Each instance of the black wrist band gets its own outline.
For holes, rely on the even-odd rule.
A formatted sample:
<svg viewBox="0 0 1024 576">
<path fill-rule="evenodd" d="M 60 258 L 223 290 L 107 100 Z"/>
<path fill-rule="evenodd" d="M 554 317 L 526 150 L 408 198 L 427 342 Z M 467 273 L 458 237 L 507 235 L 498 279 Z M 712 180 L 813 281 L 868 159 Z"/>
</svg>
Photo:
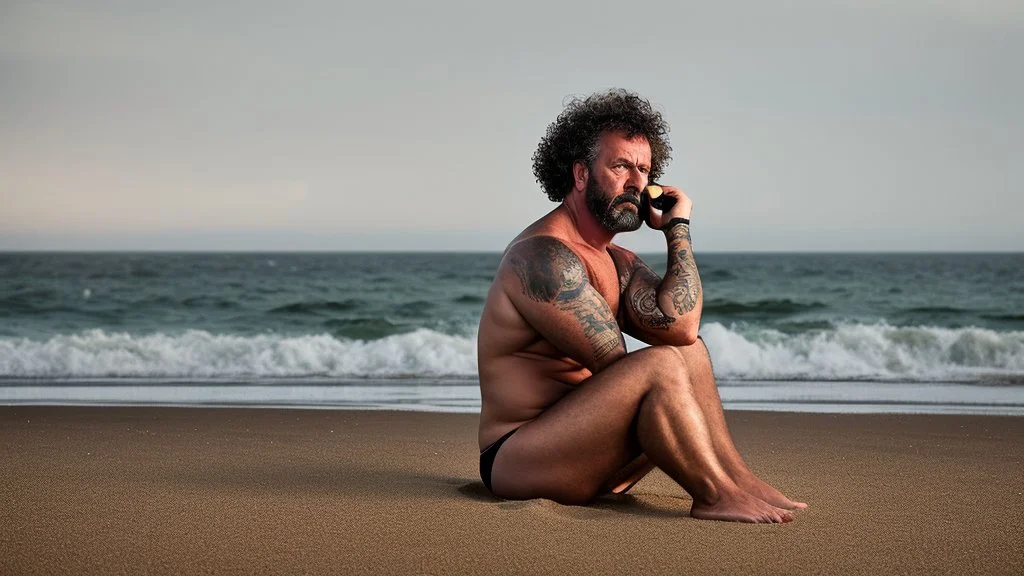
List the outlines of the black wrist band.
<svg viewBox="0 0 1024 576">
<path fill-rule="evenodd" d="M 668 230 L 678 224 L 682 224 L 689 225 L 690 221 L 688 218 L 678 217 L 673 218 L 666 224 L 661 228 L 663 231 Z"/>
</svg>

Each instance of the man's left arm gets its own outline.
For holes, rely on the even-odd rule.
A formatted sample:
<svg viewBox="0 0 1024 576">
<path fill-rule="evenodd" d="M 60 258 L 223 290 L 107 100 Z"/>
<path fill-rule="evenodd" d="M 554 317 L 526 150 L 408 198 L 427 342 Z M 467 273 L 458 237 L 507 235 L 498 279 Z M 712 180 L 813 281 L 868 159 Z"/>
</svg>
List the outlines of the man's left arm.
<svg viewBox="0 0 1024 576">
<path fill-rule="evenodd" d="M 620 299 L 620 316 L 623 332 L 649 344 L 690 345 L 697 340 L 703 300 L 701 282 L 693 254 L 688 223 L 678 220 L 663 230 L 666 238 L 668 257 L 666 277 L 661 278 L 641 259 L 634 254 L 615 245 L 609 249 L 619 273 L 622 295 Z"/>
</svg>

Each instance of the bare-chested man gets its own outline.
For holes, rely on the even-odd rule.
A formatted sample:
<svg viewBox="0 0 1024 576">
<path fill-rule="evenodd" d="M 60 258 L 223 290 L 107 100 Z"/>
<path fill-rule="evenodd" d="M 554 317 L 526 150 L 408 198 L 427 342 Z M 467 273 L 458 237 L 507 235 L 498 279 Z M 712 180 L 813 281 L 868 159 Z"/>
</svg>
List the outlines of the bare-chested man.
<svg viewBox="0 0 1024 576">
<path fill-rule="evenodd" d="M 664 212 L 651 208 L 647 225 L 665 234 L 668 257 L 667 276 L 662 280 L 635 254 L 611 243 L 617 233 L 637 230 L 642 224 L 641 191 L 662 173 L 670 153 L 665 122 L 646 100 L 625 91 L 611 91 L 572 101 L 548 130 L 534 156 L 534 172 L 549 198 L 562 204 L 523 231 L 507 248 L 487 299 L 480 323 L 478 350 L 482 406 L 479 435 L 482 480 L 496 496 L 511 499 L 546 498 L 569 504 L 583 504 L 606 492 L 623 493 L 657 465 L 693 497 L 692 517 L 754 522 L 784 522 L 793 519 L 790 509 L 805 508 L 755 476 L 745 464 L 729 435 L 706 347 L 697 336 L 703 300 L 701 285 L 691 248 L 689 222 L 692 202 L 679 188 L 664 186 L 664 194 L 677 202 Z M 622 332 L 652 345 L 627 355 Z"/>
</svg>

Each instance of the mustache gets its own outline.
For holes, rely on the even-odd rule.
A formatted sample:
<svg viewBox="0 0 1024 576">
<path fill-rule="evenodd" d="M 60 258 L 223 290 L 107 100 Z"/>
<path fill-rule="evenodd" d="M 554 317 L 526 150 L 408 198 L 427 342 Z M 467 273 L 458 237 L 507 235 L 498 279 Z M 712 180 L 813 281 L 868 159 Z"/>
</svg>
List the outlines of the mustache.
<svg viewBox="0 0 1024 576">
<path fill-rule="evenodd" d="M 638 193 L 635 197 L 628 194 L 624 194 L 617 197 L 612 201 L 611 206 L 614 207 L 624 203 L 631 203 L 639 209 L 640 205 L 639 195 Z"/>
</svg>

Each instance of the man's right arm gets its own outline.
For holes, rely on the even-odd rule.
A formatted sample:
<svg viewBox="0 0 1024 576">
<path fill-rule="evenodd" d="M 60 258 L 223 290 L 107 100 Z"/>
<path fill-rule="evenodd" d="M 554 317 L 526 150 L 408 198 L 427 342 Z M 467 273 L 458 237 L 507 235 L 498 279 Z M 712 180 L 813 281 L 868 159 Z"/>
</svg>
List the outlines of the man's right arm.
<svg viewBox="0 0 1024 576">
<path fill-rule="evenodd" d="M 509 249 L 501 266 L 502 282 L 511 300 L 524 319 L 549 342 L 565 354 L 596 373 L 626 354 L 625 345 L 614 315 L 605 300 L 591 284 L 585 267 L 577 255 L 562 242 L 552 237 L 536 236 L 518 242 Z"/>
</svg>

